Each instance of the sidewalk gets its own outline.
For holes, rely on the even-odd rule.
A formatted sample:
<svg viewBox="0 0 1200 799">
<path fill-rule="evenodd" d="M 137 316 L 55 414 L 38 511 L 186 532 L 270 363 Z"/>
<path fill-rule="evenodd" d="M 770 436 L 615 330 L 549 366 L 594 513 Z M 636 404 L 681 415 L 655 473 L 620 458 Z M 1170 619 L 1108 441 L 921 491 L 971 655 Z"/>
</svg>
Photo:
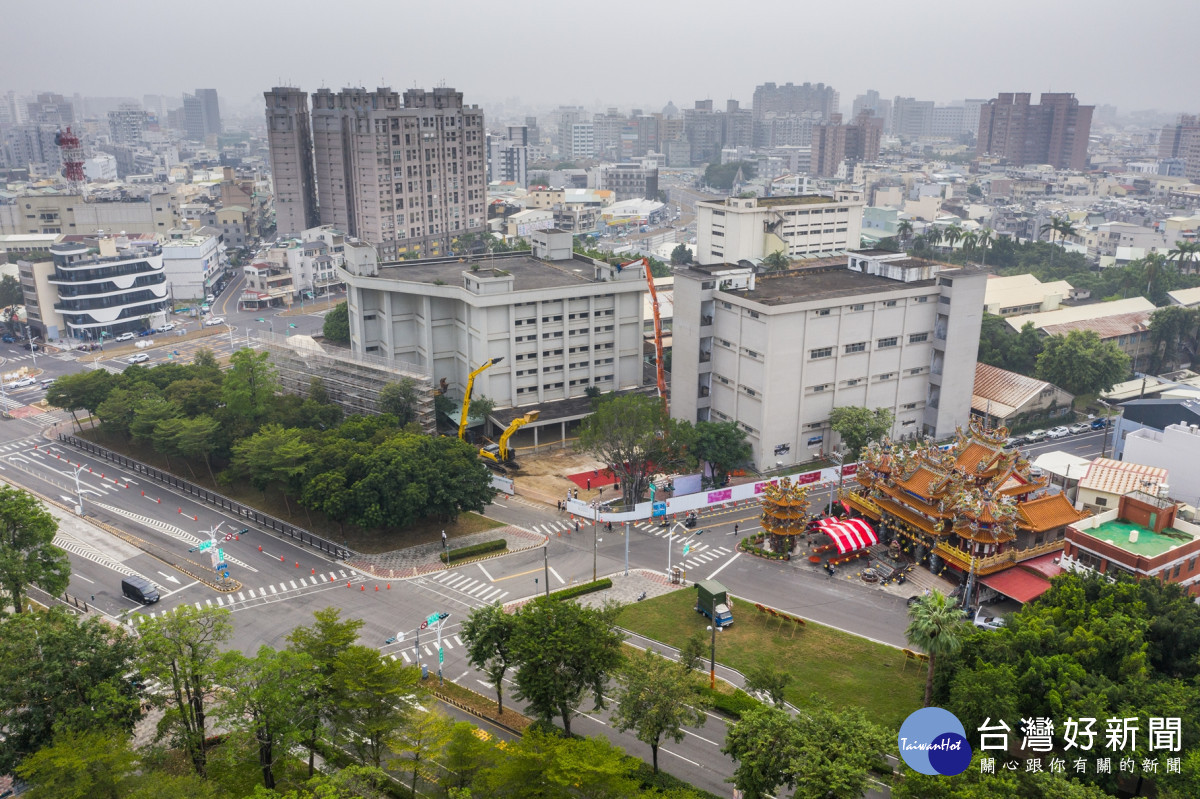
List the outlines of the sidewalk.
<svg viewBox="0 0 1200 799">
<path fill-rule="evenodd" d="M 347 565 L 365 573 L 381 579 L 407 579 L 448 568 L 439 557 L 444 550 L 438 541 L 380 554 L 358 554 L 347 560 Z M 530 532 L 511 525 L 453 539 L 454 549 L 503 538 L 509 543 L 506 552 L 497 552 L 493 556 L 499 556 L 542 546 L 547 540 L 546 536 Z"/>
</svg>

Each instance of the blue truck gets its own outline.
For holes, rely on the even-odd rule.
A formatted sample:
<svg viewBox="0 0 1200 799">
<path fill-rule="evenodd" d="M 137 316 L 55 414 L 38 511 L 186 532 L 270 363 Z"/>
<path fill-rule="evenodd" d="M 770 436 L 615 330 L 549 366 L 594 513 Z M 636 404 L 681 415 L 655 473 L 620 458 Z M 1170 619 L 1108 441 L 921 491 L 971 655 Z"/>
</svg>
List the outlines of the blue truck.
<svg viewBox="0 0 1200 799">
<path fill-rule="evenodd" d="M 696 610 L 709 618 L 714 619 L 717 627 L 722 628 L 729 626 L 733 623 L 729 597 L 725 588 L 722 584 L 714 580 L 702 580 L 695 583 L 697 594 Z"/>
</svg>

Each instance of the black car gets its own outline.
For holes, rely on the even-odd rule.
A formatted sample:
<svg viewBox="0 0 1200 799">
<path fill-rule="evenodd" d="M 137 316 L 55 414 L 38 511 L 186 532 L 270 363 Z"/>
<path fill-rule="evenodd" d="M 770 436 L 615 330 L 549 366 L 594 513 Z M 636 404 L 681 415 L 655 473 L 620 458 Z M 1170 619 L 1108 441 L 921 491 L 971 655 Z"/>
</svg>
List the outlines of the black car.
<svg viewBox="0 0 1200 799">
<path fill-rule="evenodd" d="M 39 345 L 34 342 L 28 341 L 23 344 L 23 348 L 27 350 L 34 351 L 39 351 Z"/>
</svg>

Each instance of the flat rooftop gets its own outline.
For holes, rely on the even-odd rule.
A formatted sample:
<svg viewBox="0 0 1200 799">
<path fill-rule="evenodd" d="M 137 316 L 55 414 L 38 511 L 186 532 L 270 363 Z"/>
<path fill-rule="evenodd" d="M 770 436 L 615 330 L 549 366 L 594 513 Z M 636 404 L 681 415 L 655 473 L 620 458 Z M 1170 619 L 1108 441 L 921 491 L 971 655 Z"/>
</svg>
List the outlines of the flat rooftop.
<svg viewBox="0 0 1200 799">
<path fill-rule="evenodd" d="M 561 288 L 594 283 L 594 265 L 590 259 L 576 259 L 552 262 L 539 260 L 528 253 L 518 253 L 488 257 L 460 258 L 456 257 L 393 262 L 380 265 L 378 278 L 410 282 L 432 284 L 438 280 L 450 285 L 461 285 L 461 273 L 470 271 L 472 265 L 478 264 L 481 275 L 487 270 L 494 269 L 510 272 L 513 278 L 513 290 L 518 291 L 550 287 Z"/>
<path fill-rule="evenodd" d="M 1191 534 L 1172 528 L 1166 528 L 1160 533 L 1156 533 L 1144 527 L 1122 520 L 1103 522 L 1098 527 L 1082 531 L 1089 535 L 1118 547 L 1132 554 L 1148 558 L 1153 558 L 1165 553 L 1174 547 L 1189 543 L 1194 540 Z M 1139 533 L 1137 542 L 1131 543 L 1129 539 L 1130 533 L 1135 530 Z"/>
<path fill-rule="evenodd" d="M 885 277 L 865 274 L 848 269 L 845 255 L 802 262 L 785 271 L 756 275 L 754 291 L 732 290 L 741 296 L 759 303 L 771 306 L 868 294 L 928 287 L 936 285 L 936 279 L 930 279 L 905 282 Z M 722 271 L 744 268 L 737 265 L 725 264 L 694 267 L 688 269 L 707 279 Z M 887 262 L 889 267 L 912 268 L 930 263 L 917 259 Z"/>
</svg>

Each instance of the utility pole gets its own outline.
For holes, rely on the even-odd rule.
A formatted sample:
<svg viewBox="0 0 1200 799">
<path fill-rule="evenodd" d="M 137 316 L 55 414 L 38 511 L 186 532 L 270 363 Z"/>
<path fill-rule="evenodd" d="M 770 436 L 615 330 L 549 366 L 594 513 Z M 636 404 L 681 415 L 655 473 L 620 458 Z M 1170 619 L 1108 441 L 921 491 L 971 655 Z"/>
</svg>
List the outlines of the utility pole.
<svg viewBox="0 0 1200 799">
<path fill-rule="evenodd" d="M 74 468 L 74 474 L 77 497 L 77 504 L 76 511 L 78 515 L 82 517 L 84 514 L 83 501 L 80 481 L 79 476 L 80 472 L 87 467 L 83 464 L 81 464 Z"/>
<path fill-rule="evenodd" d="M 716 635 L 718 627 L 716 606 L 717 606 L 716 595 L 714 594 L 712 599 L 711 636 L 710 665 L 710 689 L 715 689 L 715 647 Z"/>
<path fill-rule="evenodd" d="M 545 594 L 548 598 L 549 596 L 548 557 L 548 543 L 543 545 L 544 561 L 544 570 Z"/>
</svg>

